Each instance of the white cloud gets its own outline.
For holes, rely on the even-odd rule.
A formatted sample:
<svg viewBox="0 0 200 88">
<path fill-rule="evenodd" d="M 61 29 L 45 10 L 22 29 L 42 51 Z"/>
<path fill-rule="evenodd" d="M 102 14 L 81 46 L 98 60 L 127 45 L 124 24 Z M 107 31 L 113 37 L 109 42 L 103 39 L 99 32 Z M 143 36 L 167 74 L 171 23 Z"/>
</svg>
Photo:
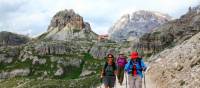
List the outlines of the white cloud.
<svg viewBox="0 0 200 88">
<path fill-rule="evenodd" d="M 10 31 L 25 34 L 29 34 L 33 36 L 40 34 L 46 31 L 50 21 L 53 15 L 57 12 L 61 10 L 68 9 L 73 9 L 82 16 L 83 16 L 86 21 L 90 22 L 92 29 L 99 34 L 103 34 L 107 33 L 107 31 L 113 24 L 116 21 L 124 14 L 129 13 L 131 13 L 138 10 L 149 10 L 158 11 L 163 13 L 167 13 L 174 17 L 178 17 L 186 12 L 189 6 L 194 6 L 198 4 L 199 4 L 199 0 L 0 0 L 0 31 L 4 30 L 5 31 Z"/>
</svg>

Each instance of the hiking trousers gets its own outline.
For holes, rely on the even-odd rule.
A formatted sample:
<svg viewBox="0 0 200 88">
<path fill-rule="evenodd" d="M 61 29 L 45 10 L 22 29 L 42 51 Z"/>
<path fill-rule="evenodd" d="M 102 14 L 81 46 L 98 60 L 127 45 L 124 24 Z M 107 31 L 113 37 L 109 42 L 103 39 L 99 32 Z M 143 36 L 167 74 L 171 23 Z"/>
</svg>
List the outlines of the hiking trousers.
<svg viewBox="0 0 200 88">
<path fill-rule="evenodd" d="M 128 76 L 129 88 L 142 88 L 142 78 L 139 76 L 133 77 L 135 76 L 130 75 Z"/>
<path fill-rule="evenodd" d="M 117 72 L 118 71 L 117 77 L 120 83 L 122 83 L 124 78 L 124 67 L 122 67 L 118 66 Z"/>
</svg>

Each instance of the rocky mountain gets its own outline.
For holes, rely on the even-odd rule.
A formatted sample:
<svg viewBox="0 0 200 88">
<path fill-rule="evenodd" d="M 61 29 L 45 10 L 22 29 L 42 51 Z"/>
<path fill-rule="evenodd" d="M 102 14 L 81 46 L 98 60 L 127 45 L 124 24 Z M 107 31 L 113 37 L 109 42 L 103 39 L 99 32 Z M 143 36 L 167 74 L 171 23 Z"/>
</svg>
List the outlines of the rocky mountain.
<svg viewBox="0 0 200 88">
<path fill-rule="evenodd" d="M 192 8 L 190 7 L 188 12 L 179 19 L 174 20 L 167 23 L 155 30 L 154 32 L 146 34 L 141 38 L 140 43 L 141 44 L 140 48 L 144 50 L 145 53 L 151 53 L 151 57 L 149 57 L 149 68 L 146 74 L 149 78 L 153 84 L 155 86 L 159 88 L 199 88 L 200 86 L 199 76 L 200 70 L 200 57 L 199 59 L 200 51 L 200 29 L 199 24 L 200 18 L 199 20 L 200 15 L 199 10 L 200 12 L 200 5 Z M 153 56 L 152 54 L 153 51 Z"/>
<path fill-rule="evenodd" d="M 155 55 L 150 58 L 152 62 L 151 62 L 149 71 L 147 73 L 152 76 L 151 77 L 152 81 L 155 82 L 156 86 L 159 88 L 196 88 L 200 87 L 200 75 L 199 77 L 200 71 L 200 32 L 189 39 L 178 45 L 170 49 L 167 49 Z"/>
<path fill-rule="evenodd" d="M 149 56 L 152 54 L 154 54 L 163 50 L 166 48 L 169 48 L 181 43 L 186 40 L 190 38 L 194 35 L 200 32 L 200 16 L 199 9 L 196 9 L 200 7 L 198 5 L 197 7 L 189 8 L 189 10 L 186 14 L 182 16 L 178 19 L 173 20 L 168 22 L 157 28 L 152 32 L 144 35 L 139 39 L 139 44 L 134 45 L 134 48 L 138 47 L 139 48 L 144 51 L 145 54 Z"/>
<path fill-rule="evenodd" d="M 83 17 L 82 17 L 78 14 L 76 14 L 72 9 L 70 10 L 65 10 L 61 11 L 54 15 L 48 28 L 48 31 L 37 38 L 42 39 L 58 40 L 62 40 L 69 41 L 76 39 L 79 40 L 96 40 L 97 38 L 97 34 L 92 31 L 89 23 L 83 21 Z"/>
<path fill-rule="evenodd" d="M 126 41 L 126 40 L 130 41 L 134 40 L 134 39 L 142 36 L 144 34 L 153 31 L 153 29 L 171 20 L 171 17 L 169 15 L 158 12 L 149 11 L 141 10 L 142 11 L 137 11 L 131 14 L 126 14 L 121 17 L 109 30 L 109 35 L 110 39 L 120 42 L 118 41 Z"/>
<path fill-rule="evenodd" d="M 118 56 L 119 51 L 120 47 L 119 44 L 118 44 L 115 42 L 107 40 L 108 41 L 100 41 L 94 44 L 90 50 L 89 54 L 90 53 L 94 58 L 100 59 L 104 59 L 105 58 L 107 54 L 113 54 L 115 57 Z"/>
<path fill-rule="evenodd" d="M 10 32 L 3 31 L 1 32 L 0 33 L 0 46 L 3 46 L 8 45 L 6 46 L 11 45 L 20 45 L 25 44 L 30 41 L 30 40 L 31 39 L 26 36 L 17 34 Z"/>
</svg>

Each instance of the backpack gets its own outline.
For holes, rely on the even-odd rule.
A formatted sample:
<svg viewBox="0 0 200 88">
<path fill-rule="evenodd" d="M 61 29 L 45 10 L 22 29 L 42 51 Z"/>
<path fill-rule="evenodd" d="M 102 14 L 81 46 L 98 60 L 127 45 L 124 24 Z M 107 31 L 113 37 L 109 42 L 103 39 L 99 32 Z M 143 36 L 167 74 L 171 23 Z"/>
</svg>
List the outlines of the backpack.
<svg viewBox="0 0 200 88">
<path fill-rule="evenodd" d="M 136 62 L 138 62 L 141 69 L 138 70 L 142 71 L 142 64 L 141 66 L 142 62 L 141 63 L 142 59 L 143 58 L 137 58 Z M 133 65 L 132 61 L 131 60 L 131 65 Z"/>
<path fill-rule="evenodd" d="M 126 63 L 126 58 L 118 58 L 117 61 L 117 65 L 123 67 L 124 67 L 127 62 Z"/>
<path fill-rule="evenodd" d="M 108 66 L 108 63 L 106 62 L 103 69 L 103 74 L 105 77 L 106 73 L 105 71 Z M 113 63 L 112 66 L 113 72 L 116 68 L 116 66 L 114 65 L 116 65 L 114 61 Z"/>
</svg>

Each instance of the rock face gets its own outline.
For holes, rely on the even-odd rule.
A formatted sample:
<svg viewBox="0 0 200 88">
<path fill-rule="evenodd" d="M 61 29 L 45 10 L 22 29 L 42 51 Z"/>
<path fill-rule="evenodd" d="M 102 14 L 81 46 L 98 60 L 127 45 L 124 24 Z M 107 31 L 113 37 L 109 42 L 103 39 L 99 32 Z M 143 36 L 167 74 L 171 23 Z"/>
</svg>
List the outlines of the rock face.
<svg viewBox="0 0 200 88">
<path fill-rule="evenodd" d="M 66 10 L 58 12 L 56 15 L 54 15 L 53 19 L 52 19 L 50 24 L 48 30 L 52 30 L 54 28 L 58 27 L 58 30 L 62 30 L 65 26 L 66 27 L 73 29 L 80 29 L 80 30 L 84 28 L 85 25 L 83 21 L 83 17 L 82 17 L 74 12 L 73 10 Z"/>
<path fill-rule="evenodd" d="M 24 44 L 28 42 L 29 42 L 30 39 L 27 37 L 22 35 L 16 34 L 9 32 L 4 31 L 0 32 L 0 46 L 4 46 L 7 45 L 5 46 L 12 45 L 19 45 Z"/>
<path fill-rule="evenodd" d="M 155 29 L 153 32 L 145 34 L 145 35 L 140 38 L 138 46 L 137 44 L 133 47 L 139 47 L 142 51 L 143 49 L 144 53 L 149 54 L 156 53 L 166 48 L 167 47 L 172 47 L 177 44 L 179 44 L 186 40 L 190 38 L 194 35 L 200 31 L 200 18 L 199 9 L 196 8 L 198 7 L 193 7 L 195 8 L 190 8 L 190 9 L 187 14 L 184 15 L 179 18 L 181 19 L 177 19 L 169 22 Z"/>
<path fill-rule="evenodd" d="M 109 30 L 109 36 L 112 40 L 119 41 L 124 41 L 128 40 L 130 41 L 134 39 L 135 37 L 139 37 L 143 35 L 145 33 L 151 32 L 153 29 L 163 24 L 164 23 L 168 22 L 171 18 L 171 17 L 165 14 L 164 14 L 157 12 L 153 12 L 141 10 L 142 11 L 137 11 L 132 14 L 127 14 L 121 17 Z"/>
<path fill-rule="evenodd" d="M 30 73 L 30 69 L 26 68 L 27 69 L 16 69 L 10 72 L 1 72 L 0 75 L 0 79 L 5 79 L 18 76 L 28 76 Z"/>
<path fill-rule="evenodd" d="M 150 69 L 149 69 L 148 73 L 156 84 L 158 88 L 198 88 L 200 85 L 200 75 L 199 77 L 200 71 L 200 33 L 198 33 L 190 39 L 186 41 L 179 45 L 178 45 L 171 49 L 167 49 L 150 58 L 152 61 L 150 65 Z"/>
<path fill-rule="evenodd" d="M 61 40 L 70 41 L 75 39 L 96 40 L 97 38 L 97 34 L 96 34 L 91 30 L 90 25 L 89 23 L 83 21 L 83 19 L 80 15 L 76 14 L 73 10 L 65 10 L 57 13 L 52 19 L 47 32 L 38 37 L 40 39 L 44 39 L 57 40 Z"/>
<path fill-rule="evenodd" d="M 73 52 L 73 47 L 68 47 L 71 45 L 65 45 L 65 43 L 60 43 L 62 42 L 58 43 L 60 42 L 39 42 L 41 43 L 37 43 L 37 45 L 35 47 L 36 52 L 40 55 L 45 55 L 58 54 L 58 55 L 67 54 L 68 52 L 68 54 Z"/>
<path fill-rule="evenodd" d="M 16 59 L 20 53 L 19 48 L 20 50 L 20 48 L 16 46 L 17 47 L 11 46 L 2 47 L 4 46 L 0 47 L 0 63 L 3 64 L 3 63 L 6 64 L 12 63 L 15 59 L 16 61 Z"/>
<path fill-rule="evenodd" d="M 91 48 L 89 53 L 95 58 L 101 59 L 105 58 L 107 54 L 112 54 L 116 57 L 118 55 L 119 51 L 119 45 L 117 43 L 113 42 L 105 41 L 101 41 L 103 42 L 98 42 L 91 47 L 93 48 Z"/>
</svg>

